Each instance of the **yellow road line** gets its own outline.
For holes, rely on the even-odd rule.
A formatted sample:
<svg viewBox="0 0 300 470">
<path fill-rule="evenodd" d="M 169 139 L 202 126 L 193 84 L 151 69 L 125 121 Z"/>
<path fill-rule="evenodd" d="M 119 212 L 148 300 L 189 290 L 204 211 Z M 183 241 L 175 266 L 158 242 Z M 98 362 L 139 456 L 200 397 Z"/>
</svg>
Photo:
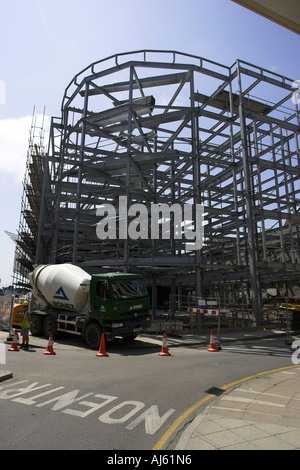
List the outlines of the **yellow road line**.
<svg viewBox="0 0 300 470">
<path fill-rule="evenodd" d="M 192 406 L 181 415 L 175 421 L 170 427 L 167 431 L 153 448 L 152 450 L 161 450 L 162 447 L 183 421 L 192 413 L 203 404 L 215 396 L 214 394 L 210 394 Z M 255 374 L 256 375 L 249 376 L 221 387 L 222 390 L 226 390 L 231 387 L 256 377 L 270 373 L 293 368 L 300 367 L 299 365 L 293 365 L 267 371 Z"/>
</svg>

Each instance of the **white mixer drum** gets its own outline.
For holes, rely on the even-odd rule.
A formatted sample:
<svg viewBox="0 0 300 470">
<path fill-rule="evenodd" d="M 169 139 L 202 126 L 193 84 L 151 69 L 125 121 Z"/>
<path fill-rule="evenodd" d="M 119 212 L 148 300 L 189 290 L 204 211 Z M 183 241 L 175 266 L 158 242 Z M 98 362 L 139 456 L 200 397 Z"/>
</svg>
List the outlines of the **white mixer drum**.
<svg viewBox="0 0 300 470">
<path fill-rule="evenodd" d="M 73 311 L 81 312 L 89 301 L 89 287 L 91 276 L 79 267 L 69 264 L 60 264 L 56 265 L 38 265 L 29 276 L 32 283 L 50 305 L 56 308 Z M 35 295 L 38 302 L 38 294 L 36 291 Z"/>
</svg>

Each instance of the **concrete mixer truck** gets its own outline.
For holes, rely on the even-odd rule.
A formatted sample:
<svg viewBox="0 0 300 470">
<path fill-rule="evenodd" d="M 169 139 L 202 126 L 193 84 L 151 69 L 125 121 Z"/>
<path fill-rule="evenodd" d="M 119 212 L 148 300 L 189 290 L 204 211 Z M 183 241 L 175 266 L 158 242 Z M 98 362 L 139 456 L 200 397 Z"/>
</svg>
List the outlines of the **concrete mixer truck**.
<svg viewBox="0 0 300 470">
<path fill-rule="evenodd" d="M 31 334 L 38 337 L 43 334 L 47 339 L 51 332 L 54 338 L 58 332 L 66 332 L 82 336 L 89 347 L 94 349 L 99 348 L 102 332 L 110 341 L 116 337 L 122 337 L 126 340 L 134 339 L 144 329 L 150 326 L 150 320 L 149 299 L 144 280 L 142 276 L 138 274 L 110 273 L 90 275 L 79 267 L 71 264 L 60 264 L 56 265 L 41 265 L 35 266 L 29 277 L 32 287 L 32 291 L 35 301 L 35 308 L 31 310 Z"/>
</svg>

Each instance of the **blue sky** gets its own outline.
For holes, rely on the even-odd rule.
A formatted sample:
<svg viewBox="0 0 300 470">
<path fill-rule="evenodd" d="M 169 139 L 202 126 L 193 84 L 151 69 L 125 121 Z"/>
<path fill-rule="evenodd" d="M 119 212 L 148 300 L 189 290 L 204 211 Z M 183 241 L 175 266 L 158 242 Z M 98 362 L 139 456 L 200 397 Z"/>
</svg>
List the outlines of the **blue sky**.
<svg viewBox="0 0 300 470">
<path fill-rule="evenodd" d="M 0 275 L 3 286 L 11 282 L 14 252 L 14 244 L 3 231 L 17 232 L 19 222 L 22 187 L 22 176 L 25 170 L 26 155 L 33 108 L 38 115 L 46 108 L 46 123 L 50 116 L 59 116 L 61 103 L 64 90 L 75 74 L 91 63 L 116 53 L 144 49 L 173 50 L 198 55 L 229 66 L 238 58 L 294 79 L 300 79 L 299 60 L 300 36 L 228 0 L 109 0 L 88 0 L 84 2 L 77 0 L 0 0 L 0 15 L 1 19 L 0 40 L 0 185 L 1 208 L 0 229 L 0 250 L 1 254 Z"/>
</svg>

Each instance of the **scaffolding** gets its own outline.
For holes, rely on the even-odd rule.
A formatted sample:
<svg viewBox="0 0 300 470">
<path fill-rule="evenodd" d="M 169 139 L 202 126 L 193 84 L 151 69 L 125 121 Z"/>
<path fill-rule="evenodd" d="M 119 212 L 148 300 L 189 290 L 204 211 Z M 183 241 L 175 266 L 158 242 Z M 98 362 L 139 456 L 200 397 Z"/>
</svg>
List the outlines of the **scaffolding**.
<svg viewBox="0 0 300 470">
<path fill-rule="evenodd" d="M 26 293 L 30 288 L 30 284 L 28 278 L 28 274 L 32 271 L 32 267 L 35 261 L 36 248 L 38 239 L 38 224 L 40 212 L 40 208 L 43 180 L 45 156 L 46 149 L 44 143 L 44 139 L 45 131 L 44 126 L 45 108 L 43 113 L 40 117 L 42 122 L 38 123 L 38 117 L 33 110 L 32 121 L 29 136 L 29 142 L 27 155 L 26 166 L 23 182 L 23 191 L 21 201 L 21 207 L 18 232 L 13 238 L 16 245 L 15 250 L 13 274 L 13 285 L 15 293 L 19 294 Z"/>
<path fill-rule="evenodd" d="M 40 201 L 34 207 L 40 214 L 22 212 L 28 227 L 32 227 L 27 247 L 35 241 L 35 263 L 53 263 L 72 262 L 92 273 L 111 270 L 142 272 L 152 290 L 152 307 L 154 311 L 159 301 L 159 289 L 176 294 L 190 292 L 197 296 L 207 294 L 248 299 L 255 321 L 259 324 L 262 305 L 262 290 L 266 288 L 299 285 L 300 246 L 299 241 L 300 204 L 299 165 L 299 134 L 300 126 L 298 104 L 293 101 L 293 80 L 260 67 L 238 60 L 230 67 L 196 56 L 173 51 L 142 50 L 113 55 L 90 65 L 75 76 L 66 89 L 62 100 L 61 117 L 52 117 L 48 152 L 37 165 L 44 165 L 43 181 L 37 184 Z M 205 212 L 204 245 L 201 250 L 188 249 L 183 238 L 152 239 L 150 235 L 137 238 L 121 237 L 101 239 L 97 236 L 98 209 L 109 203 L 117 208 L 121 196 L 126 196 L 127 205 L 142 204 L 147 207 L 150 220 L 151 204 L 180 204 L 203 205 Z M 175 234 L 174 218 L 170 213 L 170 224 Z M 116 216 L 120 222 L 124 216 L 116 210 Z M 39 232 L 33 231 L 32 215 Z M 27 200 L 32 195 L 27 187 Z"/>
</svg>

